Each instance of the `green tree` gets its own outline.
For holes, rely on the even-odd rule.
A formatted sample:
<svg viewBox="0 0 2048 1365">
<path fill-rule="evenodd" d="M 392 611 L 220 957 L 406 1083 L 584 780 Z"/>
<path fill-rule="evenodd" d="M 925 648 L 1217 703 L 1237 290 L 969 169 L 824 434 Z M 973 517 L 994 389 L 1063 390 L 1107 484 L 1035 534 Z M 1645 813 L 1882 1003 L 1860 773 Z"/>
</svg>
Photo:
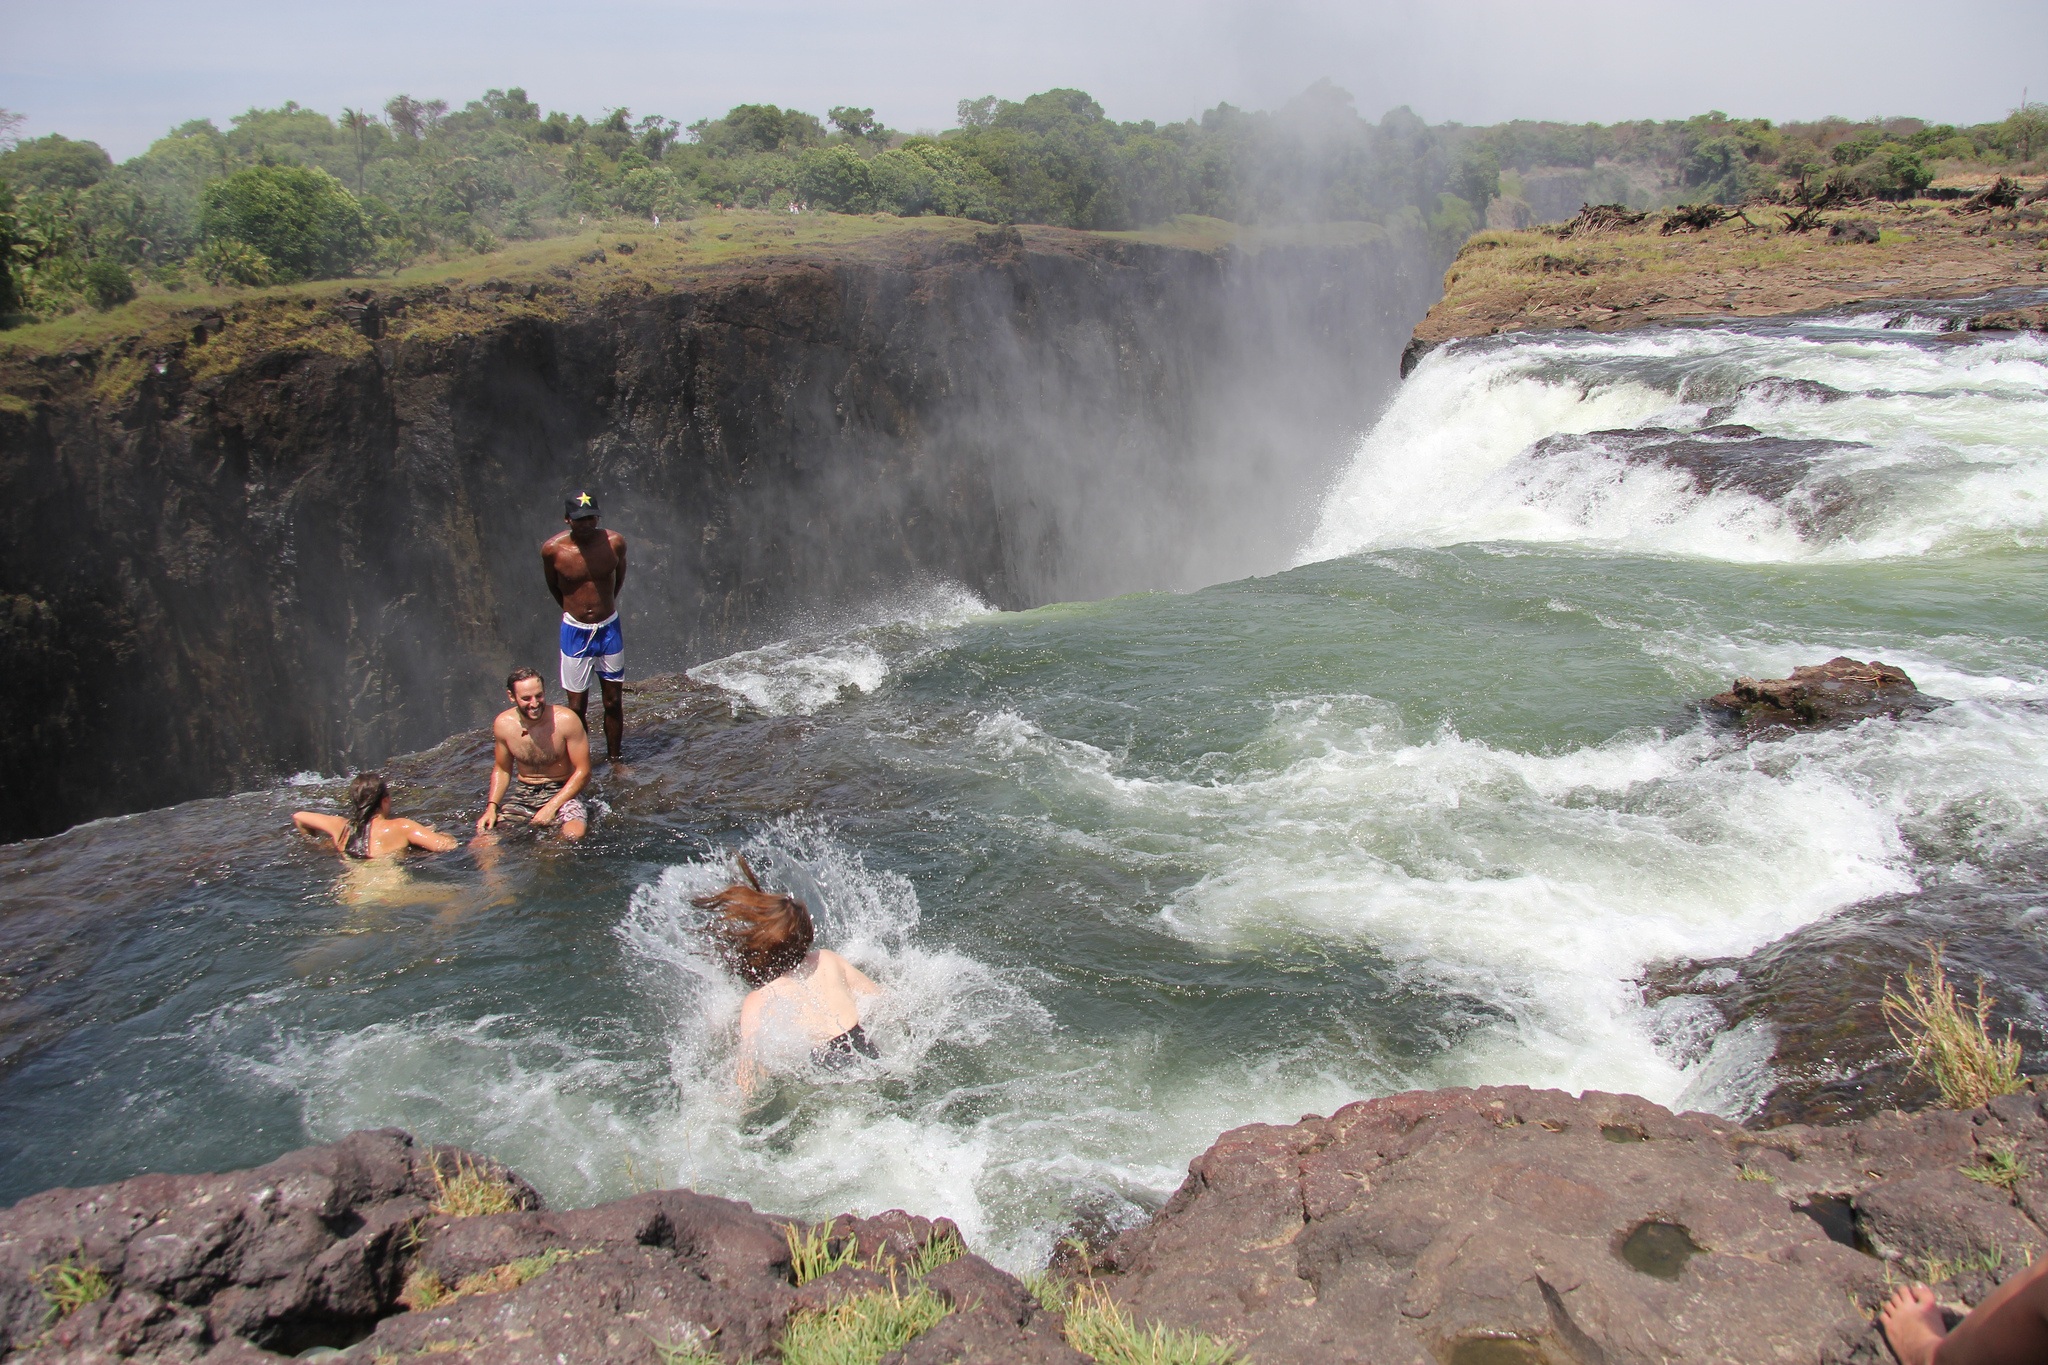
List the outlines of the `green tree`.
<svg viewBox="0 0 2048 1365">
<path fill-rule="evenodd" d="M 248 167 L 206 187 L 202 199 L 202 233 L 209 240 L 241 242 L 262 255 L 279 280 L 318 278 L 346 274 L 374 255 L 376 244 L 361 205 L 338 180 L 320 169 L 293 166 Z"/>
<path fill-rule="evenodd" d="M 2027 161 L 2048 144 L 2048 104 L 2028 102 L 2012 110 L 2001 127 L 2008 149 L 2016 150 L 2017 159 Z"/>
<path fill-rule="evenodd" d="M 0 180 L 0 322 L 30 312 L 34 278 L 39 268 L 61 256 L 70 243 L 67 224 L 54 212 L 47 197 L 34 197 L 24 202 L 5 180 Z"/>
<path fill-rule="evenodd" d="M 873 183 L 868 164 L 848 146 L 842 144 L 829 147 L 807 149 L 797 156 L 793 185 L 799 196 L 814 206 L 845 212 L 869 212 L 874 206 Z"/>
<path fill-rule="evenodd" d="M 881 129 L 872 108 L 856 108 L 849 106 L 837 106 L 828 110 L 828 120 L 838 132 L 851 139 L 866 139 L 875 137 Z"/>
<path fill-rule="evenodd" d="M 1467 146 L 1459 155 L 1450 182 L 1451 192 L 1468 205 L 1483 219 L 1486 205 L 1499 195 L 1501 164 L 1497 151 L 1490 145 L 1476 144 Z"/>
<path fill-rule="evenodd" d="M 370 116 L 361 110 L 343 107 L 341 124 L 353 137 L 356 156 L 356 175 L 355 192 L 359 198 L 364 194 L 363 171 L 367 156 L 366 134 L 371 121 Z"/>
<path fill-rule="evenodd" d="M 0 156 L 0 177 L 20 187 L 45 191 L 84 190 L 104 179 L 112 170 L 112 161 L 101 147 L 89 141 L 76 141 L 54 133 L 44 137 L 21 142 Z"/>
</svg>

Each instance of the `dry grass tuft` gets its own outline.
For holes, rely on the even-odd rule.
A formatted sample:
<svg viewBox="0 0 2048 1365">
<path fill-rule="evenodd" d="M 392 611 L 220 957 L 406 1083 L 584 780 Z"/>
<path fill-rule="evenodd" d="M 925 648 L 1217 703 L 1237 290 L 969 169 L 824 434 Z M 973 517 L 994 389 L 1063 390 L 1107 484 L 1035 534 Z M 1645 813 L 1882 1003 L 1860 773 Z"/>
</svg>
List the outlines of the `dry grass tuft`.
<svg viewBox="0 0 2048 1365">
<path fill-rule="evenodd" d="M 431 1205 L 433 1212 L 455 1218 L 489 1215 L 516 1211 L 519 1207 L 517 1195 L 510 1182 L 481 1164 L 458 1153 L 453 1174 L 443 1170 L 437 1155 L 433 1167 L 437 1193 Z"/>
<path fill-rule="evenodd" d="M 2003 1041 L 1989 1034 L 1989 1013 L 1996 1000 L 1987 995 L 1982 977 L 1978 978 L 1975 1009 L 1963 1007 L 1943 968 L 1941 946 L 1929 942 L 1926 976 L 1907 967 L 1903 995 L 1887 987 L 1882 1004 L 1883 1014 L 1896 1042 L 1910 1060 L 1910 1074 L 1925 1075 L 1939 1087 L 1944 1105 L 1959 1109 L 1976 1108 L 1999 1096 L 2014 1093 L 2021 1088 L 2021 1046 L 2012 1036 L 2010 1023 Z"/>
</svg>

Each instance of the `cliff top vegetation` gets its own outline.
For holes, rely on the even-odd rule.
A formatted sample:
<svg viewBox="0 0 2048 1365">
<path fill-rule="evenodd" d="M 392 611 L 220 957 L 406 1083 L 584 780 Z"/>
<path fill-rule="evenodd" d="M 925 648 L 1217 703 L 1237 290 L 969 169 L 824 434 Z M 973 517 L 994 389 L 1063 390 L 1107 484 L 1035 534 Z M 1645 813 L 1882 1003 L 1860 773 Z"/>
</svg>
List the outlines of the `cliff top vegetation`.
<svg viewBox="0 0 2048 1365">
<path fill-rule="evenodd" d="M 1221 105 L 1180 123 L 1117 122 L 1081 90 L 961 100 L 956 128 L 911 134 L 885 127 L 870 108 L 834 107 L 825 116 L 753 103 L 689 125 L 620 107 L 596 119 L 543 110 L 522 88 L 493 89 L 462 106 L 397 94 L 376 110 L 249 109 L 222 128 L 203 118 L 178 125 L 141 155 L 118 165 L 96 144 L 55 134 L 18 141 L 19 116 L 0 111 L 0 321 L 17 323 L 121 306 L 138 297 L 401 272 L 616 223 L 670 224 L 726 209 L 770 210 L 799 220 L 825 214 L 1043 224 L 1098 231 L 1142 231 L 1190 214 L 1241 225 L 1365 222 L 1432 232 L 1446 256 L 1480 226 L 1514 227 L 1568 216 L 1583 201 L 1650 206 L 1798 194 L 1828 183 L 1847 193 L 1903 199 L 1941 181 L 2037 164 L 2048 149 L 2048 110 L 2028 104 L 2003 121 L 1965 128 L 1901 119 L 1780 124 L 1711 113 L 1684 120 L 1575 125 L 1520 121 L 1483 128 L 1427 124 L 1404 107 L 1369 121 L 1346 92 L 1323 81 L 1274 112 Z"/>
<path fill-rule="evenodd" d="M 1789 206 L 1642 214 L 1588 213 L 1576 221 L 1533 229 L 1488 229 L 1469 239 L 1445 274 L 1445 293 L 1414 333 L 1424 343 L 1517 330 L 1576 328 L 1606 331 L 1666 320 L 1765 316 L 1826 309 L 1861 300 L 1975 295 L 2006 287 L 2039 285 L 2048 269 L 2048 182 L 2036 181 L 2044 200 L 2030 205 L 2016 192 L 2005 206 L 1875 201 L 1829 209 Z"/>
</svg>

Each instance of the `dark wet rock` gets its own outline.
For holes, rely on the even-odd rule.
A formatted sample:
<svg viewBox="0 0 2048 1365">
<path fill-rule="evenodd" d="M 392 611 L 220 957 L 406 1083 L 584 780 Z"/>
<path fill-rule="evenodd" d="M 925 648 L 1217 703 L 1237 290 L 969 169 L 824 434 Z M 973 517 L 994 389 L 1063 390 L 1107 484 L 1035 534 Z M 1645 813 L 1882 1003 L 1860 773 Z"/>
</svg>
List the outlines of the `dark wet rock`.
<svg viewBox="0 0 2048 1365">
<path fill-rule="evenodd" d="M 1738 397 L 1772 404 L 1830 404 L 1856 395 L 1815 380 L 1769 376 L 1743 385 L 1738 392 Z M 1727 402 L 1710 408 L 1703 420 L 1710 427 L 1725 423 L 1736 409 L 1737 402 Z"/>
<path fill-rule="evenodd" d="M 1990 1023 L 1999 1034 L 2010 1024 L 2030 1057 L 2048 1049 L 2039 1002 L 2048 991 L 2048 944 L 2040 933 L 2048 887 L 2027 871 L 2025 850 L 2014 850 L 2014 867 L 1992 865 L 1989 873 L 2011 879 L 1988 884 L 1950 883 L 1863 901 L 1742 957 L 1687 961 L 1659 966 L 1644 978 L 1645 1003 L 1676 1018 L 1693 1001 L 1710 1009 L 1703 1026 L 1690 1030 L 1694 1045 L 1677 1044 L 1673 1061 L 1699 1062 L 1712 1035 L 1754 1021 L 1769 1025 L 1773 1035 L 1772 1086 L 1747 1122 L 1754 1127 L 1861 1120 L 1893 1108 L 1918 1109 L 1938 1103 L 1938 1093 L 1926 1079 L 1909 1075 L 1880 1011 L 1886 986 L 1899 984 L 1908 968 L 1925 966 L 1927 943 L 1944 943 L 1946 968 L 1968 998 L 1974 981 L 1983 980 L 1995 1002 Z"/>
<path fill-rule="evenodd" d="M 1809 728 L 1845 724 L 1876 717 L 1900 718 L 1928 712 L 1948 703 L 1921 693 L 1905 671 L 1878 661 L 1863 662 L 1842 655 L 1820 665 L 1797 666 L 1788 678 L 1764 680 L 1738 677 L 1731 689 L 1708 700 L 1709 707 L 1735 715 L 1747 729 L 1776 725 Z"/>
<path fill-rule="evenodd" d="M 1700 496 L 1721 492 L 1742 493 L 1783 507 L 1802 531 L 1823 531 L 1854 506 L 1853 490 L 1845 481 L 1815 477 L 1817 465 L 1841 452 L 1863 448 L 1853 443 L 1767 436 L 1747 425 L 1724 424 L 1689 430 L 1654 427 L 1555 435 L 1536 442 L 1525 457 L 1536 462 L 1571 455 L 1593 454 L 1638 466 L 1662 466 L 1686 475 Z"/>
<path fill-rule="evenodd" d="M 1970 1303 L 2048 1248 L 2048 1237 L 2016 1198 L 1959 1174 L 1990 1144 L 2048 1156 L 2048 1125 L 2032 1092 L 1968 1114 L 1940 1111 L 1830 1129 L 1787 1128 L 1762 1136 L 1704 1114 L 1675 1115 L 1635 1097 L 1499 1088 L 1409 1093 L 1348 1106 L 1329 1117 L 1235 1129 L 1191 1165 L 1188 1180 L 1152 1225 L 1126 1234 L 1112 1251 L 1111 1293 L 1139 1316 L 1244 1342 L 1252 1359 L 1430 1364 L 1471 1359 L 1588 1361 L 1884 1361 L 1885 1349 L 1866 1316 L 1897 1277 L 1970 1260 L 1936 1288 Z M 1814 1199 L 1837 1200 L 1852 1228 L 1864 1228 L 1877 1256 L 1844 1245 L 1804 1210 Z"/>
<path fill-rule="evenodd" d="M 253 295 L 56 356 L 0 355 L 0 496 L 13 512 L 0 537 L 0 701 L 39 718 L 0 732 L 0 840 L 54 833 L 78 821 L 258 786 L 293 770 L 345 771 L 433 745 L 487 717 L 508 662 L 548 656 L 554 615 L 533 552 L 556 523 L 543 490 L 588 481 L 641 566 L 623 602 L 637 664 L 674 668 L 788 636 L 792 625 L 943 578 L 1011 607 L 1226 580 L 1282 567 L 1304 493 L 1328 482 L 1393 381 L 1394 351 L 1441 279 L 1421 238 L 1218 252 L 1117 241 L 1061 229 L 997 227 L 968 242 L 926 230 L 685 273 L 646 263 L 629 281 L 592 249 L 577 263 L 467 286 L 379 284 L 307 314 L 288 299 Z M 27 529 L 59 519 L 73 533 L 59 557 Z M 158 705 L 163 689 L 208 696 L 208 706 Z"/>
<path fill-rule="evenodd" d="M 315 1347 L 352 1348 L 351 1358 L 431 1355 L 457 1362 L 659 1362 L 681 1347 L 701 1346 L 729 1360 L 771 1359 L 792 1314 L 905 1284 L 910 1265 L 934 1238 L 958 1238 L 954 1224 L 895 1211 L 832 1223 L 834 1242 L 852 1241 L 869 1265 L 845 1267 L 796 1287 L 785 1218 L 758 1213 L 742 1203 L 681 1190 L 652 1191 L 580 1211 L 548 1212 L 528 1185 L 502 1166 L 454 1149 L 418 1147 L 406 1133 L 385 1129 L 291 1154 L 260 1169 L 215 1176 L 146 1176 L 89 1190 L 51 1190 L 0 1212 L 0 1357 L 10 1361 L 135 1360 L 238 1362 L 274 1360 Z M 905 1360 L 1014 1360 L 1066 1365 L 1079 1360 L 1021 1282 L 979 1257 L 963 1253 L 924 1281 L 952 1312 Z M 442 1173 L 468 1164 L 507 1181 L 521 1209 L 460 1219 L 432 1212 Z M 40 1287 L 48 1268 L 68 1257 L 98 1267 L 110 1292 L 55 1321 Z"/>
</svg>

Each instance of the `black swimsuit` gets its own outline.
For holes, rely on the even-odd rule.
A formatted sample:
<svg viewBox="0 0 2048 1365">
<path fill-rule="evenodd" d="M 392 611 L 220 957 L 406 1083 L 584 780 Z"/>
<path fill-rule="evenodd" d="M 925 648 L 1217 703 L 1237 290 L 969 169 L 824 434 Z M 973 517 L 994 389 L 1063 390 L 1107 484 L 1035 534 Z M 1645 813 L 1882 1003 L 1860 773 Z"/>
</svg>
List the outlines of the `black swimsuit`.
<svg viewBox="0 0 2048 1365">
<path fill-rule="evenodd" d="M 857 1058 L 878 1059 L 879 1051 L 858 1023 L 841 1034 L 814 1048 L 811 1054 L 813 1064 L 827 1070 L 841 1070 L 853 1064 Z"/>
</svg>

